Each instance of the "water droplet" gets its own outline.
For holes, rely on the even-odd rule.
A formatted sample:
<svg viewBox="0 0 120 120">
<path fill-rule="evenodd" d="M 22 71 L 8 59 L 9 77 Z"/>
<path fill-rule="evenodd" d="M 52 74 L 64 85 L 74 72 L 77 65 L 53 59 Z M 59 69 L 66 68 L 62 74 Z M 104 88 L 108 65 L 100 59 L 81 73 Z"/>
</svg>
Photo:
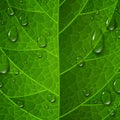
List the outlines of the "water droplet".
<svg viewBox="0 0 120 120">
<path fill-rule="evenodd" d="M 92 37 L 92 41 L 91 41 L 93 52 L 96 54 L 101 54 L 103 50 L 104 46 L 104 42 L 103 35 L 102 31 L 99 29 L 98 29 L 93 33 Z"/>
<path fill-rule="evenodd" d="M 116 29 L 117 27 L 117 23 L 115 19 L 112 19 L 110 22 L 107 18 L 106 24 L 107 30 L 112 31 Z"/>
<path fill-rule="evenodd" d="M 1 89 L 3 85 L 1 81 L 0 83 L 0 87 Z"/>
<path fill-rule="evenodd" d="M 18 75 L 19 74 L 19 70 L 16 68 L 14 68 L 15 75 Z"/>
<path fill-rule="evenodd" d="M 113 84 L 115 92 L 118 92 L 116 93 L 120 94 L 120 78 L 117 78 L 114 82 Z"/>
<path fill-rule="evenodd" d="M 52 103 L 55 103 L 56 102 L 56 98 L 53 94 L 49 94 L 48 97 L 48 101 Z"/>
<path fill-rule="evenodd" d="M 38 53 L 38 58 L 42 58 L 43 56 L 42 52 Z"/>
<path fill-rule="evenodd" d="M 76 60 L 77 60 L 78 67 L 83 67 L 84 65 L 83 58 L 80 56 L 78 56 Z"/>
<path fill-rule="evenodd" d="M 17 29 L 15 26 L 13 26 L 9 29 L 8 34 L 8 39 L 12 42 L 16 42 L 18 38 L 18 34 Z"/>
<path fill-rule="evenodd" d="M 40 37 L 38 37 L 37 42 L 39 47 L 41 48 L 45 48 L 47 46 L 47 42 L 46 37 L 42 36 Z"/>
<path fill-rule="evenodd" d="M 86 89 L 85 90 L 84 88 L 83 93 L 85 97 L 89 97 L 90 95 L 90 91 Z"/>
<path fill-rule="evenodd" d="M 96 12 L 96 15 L 100 14 L 99 13 L 98 9 Z"/>
<path fill-rule="evenodd" d="M 115 116 L 115 112 L 114 109 L 109 109 L 108 111 L 111 116 Z"/>
<path fill-rule="evenodd" d="M 45 109 L 49 109 L 49 106 L 47 105 L 45 105 Z"/>
<path fill-rule="evenodd" d="M 104 105 L 110 105 L 111 103 L 111 94 L 107 91 L 103 91 L 105 92 L 102 92 L 101 98 Z"/>
<path fill-rule="evenodd" d="M 15 14 L 13 10 L 11 10 L 13 9 L 9 7 L 7 10 L 8 15 L 13 16 Z"/>
<path fill-rule="evenodd" d="M 5 55 L 0 52 L 0 72 L 1 74 L 5 74 L 8 73 L 9 69 L 10 69 L 9 62 L 9 61 Z"/>
<path fill-rule="evenodd" d="M 21 109 L 22 107 L 23 109 L 24 105 L 22 101 L 18 101 L 17 104 Z"/>
<path fill-rule="evenodd" d="M 116 34 L 117 38 L 120 39 L 120 31 L 118 30 L 117 29 Z"/>
<path fill-rule="evenodd" d="M 19 17 L 19 21 L 21 25 L 25 27 L 26 26 L 28 25 L 28 18 L 24 15 L 23 15 Z"/>
</svg>

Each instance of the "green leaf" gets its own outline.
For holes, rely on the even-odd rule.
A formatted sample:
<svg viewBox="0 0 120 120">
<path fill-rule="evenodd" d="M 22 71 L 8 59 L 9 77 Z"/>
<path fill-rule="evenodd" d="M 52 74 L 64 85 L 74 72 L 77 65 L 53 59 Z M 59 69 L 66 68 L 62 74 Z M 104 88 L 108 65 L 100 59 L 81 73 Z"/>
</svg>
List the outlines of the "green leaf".
<svg viewBox="0 0 120 120">
<path fill-rule="evenodd" d="M 119 68 L 120 64 L 120 23 L 120 1 L 116 0 L 42 0 L 2 0 L 0 4 L 0 78 L 0 120 L 74 120 L 119 120 L 120 108 L 120 72 Z"/>
</svg>

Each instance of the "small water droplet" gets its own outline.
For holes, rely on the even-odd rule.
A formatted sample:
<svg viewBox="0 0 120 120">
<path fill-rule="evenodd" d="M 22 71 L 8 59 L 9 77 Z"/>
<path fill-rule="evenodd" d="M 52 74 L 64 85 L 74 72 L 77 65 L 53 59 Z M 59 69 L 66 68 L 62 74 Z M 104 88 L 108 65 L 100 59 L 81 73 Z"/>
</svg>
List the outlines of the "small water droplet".
<svg viewBox="0 0 120 120">
<path fill-rule="evenodd" d="M 117 23 L 115 19 L 112 19 L 110 22 L 107 18 L 106 24 L 107 30 L 112 31 L 116 29 L 117 27 Z"/>
<path fill-rule="evenodd" d="M 83 93 L 85 97 L 89 97 L 90 95 L 90 91 L 86 89 L 85 90 L 84 88 Z"/>
<path fill-rule="evenodd" d="M 111 103 L 111 94 L 107 91 L 103 91 L 105 92 L 102 92 L 101 98 L 104 105 L 110 105 Z"/>
<path fill-rule="evenodd" d="M 18 101 L 17 104 L 21 109 L 22 107 L 23 109 L 24 105 L 22 101 Z"/>
<path fill-rule="evenodd" d="M 115 116 L 115 111 L 113 109 L 109 109 L 108 111 L 111 116 Z"/>
<path fill-rule="evenodd" d="M 100 14 L 99 13 L 98 9 L 96 12 L 96 15 Z"/>
<path fill-rule="evenodd" d="M 46 37 L 42 36 L 40 37 L 38 37 L 37 42 L 39 47 L 41 48 L 45 48 L 47 46 L 47 42 Z"/>
<path fill-rule="evenodd" d="M 120 94 L 120 78 L 118 78 L 114 81 L 113 85 L 115 92 L 118 92 L 116 93 Z"/>
<path fill-rule="evenodd" d="M 77 60 L 78 67 L 83 67 L 84 65 L 84 63 L 82 59 L 84 59 L 80 56 L 78 56 L 76 60 Z"/>
<path fill-rule="evenodd" d="M 0 83 L 0 87 L 1 89 L 3 85 L 1 81 Z"/>
<path fill-rule="evenodd" d="M 56 102 L 56 98 L 53 94 L 49 94 L 48 97 L 48 101 L 52 103 L 55 103 Z"/>
<path fill-rule="evenodd" d="M 118 30 L 117 29 L 116 34 L 117 38 L 120 39 L 120 31 Z"/>
<path fill-rule="evenodd" d="M 12 42 L 16 42 L 18 38 L 18 34 L 17 29 L 15 26 L 13 26 L 9 29 L 8 34 L 8 39 Z"/>
<path fill-rule="evenodd" d="M 47 105 L 45 105 L 45 109 L 49 109 L 49 106 Z"/>
<path fill-rule="evenodd" d="M 38 58 L 42 58 L 43 56 L 42 52 L 38 53 Z"/>
<path fill-rule="evenodd" d="M 92 40 L 91 45 L 92 43 L 93 52 L 96 54 L 101 54 L 103 50 L 104 46 L 104 40 L 102 31 L 99 29 L 98 29 L 93 33 L 92 38 Z"/>
<path fill-rule="evenodd" d="M 8 15 L 13 16 L 15 14 L 12 8 L 9 7 L 7 10 Z"/>
<path fill-rule="evenodd" d="M 16 68 L 14 68 L 15 75 L 18 75 L 19 74 L 19 70 Z"/>
<path fill-rule="evenodd" d="M 19 17 L 19 21 L 22 26 L 24 27 L 28 25 L 28 18 L 24 15 L 23 15 Z"/>
<path fill-rule="evenodd" d="M 5 74 L 9 72 L 10 66 L 9 65 L 9 61 L 6 56 L 1 53 L 0 54 L 0 72 L 1 74 Z"/>
</svg>

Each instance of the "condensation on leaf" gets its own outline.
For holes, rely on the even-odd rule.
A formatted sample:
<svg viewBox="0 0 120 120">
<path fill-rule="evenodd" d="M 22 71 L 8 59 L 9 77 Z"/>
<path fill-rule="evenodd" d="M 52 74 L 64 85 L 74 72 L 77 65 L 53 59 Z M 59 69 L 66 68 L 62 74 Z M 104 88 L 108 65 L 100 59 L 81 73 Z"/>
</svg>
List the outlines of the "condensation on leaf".
<svg viewBox="0 0 120 120">
<path fill-rule="evenodd" d="M 25 107 L 24 106 L 24 103 L 21 101 L 17 101 L 17 105 L 21 108 Z"/>
<path fill-rule="evenodd" d="M 8 32 L 8 39 L 12 42 L 16 42 L 18 39 L 18 32 L 16 26 L 11 26 L 11 27 Z"/>
<path fill-rule="evenodd" d="M 3 86 L 3 83 L 1 81 L 0 83 L 0 88 L 4 87 Z"/>
</svg>

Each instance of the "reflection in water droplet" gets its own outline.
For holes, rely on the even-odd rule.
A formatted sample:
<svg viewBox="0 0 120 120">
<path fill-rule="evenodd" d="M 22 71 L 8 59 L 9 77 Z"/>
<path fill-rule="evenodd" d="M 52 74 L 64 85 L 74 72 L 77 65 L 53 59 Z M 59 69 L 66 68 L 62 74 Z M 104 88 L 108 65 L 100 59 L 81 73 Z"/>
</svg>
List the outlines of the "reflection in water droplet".
<svg viewBox="0 0 120 120">
<path fill-rule="evenodd" d="M 11 10 L 13 9 L 9 7 L 7 10 L 8 15 L 13 16 L 15 14 L 13 10 Z"/>
<path fill-rule="evenodd" d="M 117 92 L 119 95 L 120 93 L 120 78 L 117 78 L 114 82 L 113 86 L 116 93 Z"/>
<path fill-rule="evenodd" d="M 5 55 L 0 52 L 0 72 L 1 74 L 5 74 L 8 73 L 9 69 L 10 69 L 9 62 L 9 61 Z"/>
<path fill-rule="evenodd" d="M 25 27 L 26 26 L 28 25 L 28 18 L 24 15 L 23 15 L 19 17 L 19 21 L 21 25 Z"/>
<path fill-rule="evenodd" d="M 52 103 L 55 103 L 56 102 L 56 98 L 53 94 L 49 94 L 48 97 L 48 101 Z"/>
<path fill-rule="evenodd" d="M 8 34 L 8 39 L 12 42 L 16 42 L 18 38 L 18 34 L 17 29 L 15 26 L 13 26 L 9 29 Z"/>
<path fill-rule="evenodd" d="M 102 91 L 102 95 L 101 98 L 104 105 L 110 105 L 112 101 L 111 100 L 111 95 L 108 91 L 104 91 L 103 93 Z"/>
<path fill-rule="evenodd" d="M 40 37 L 38 37 L 37 42 L 39 47 L 41 48 L 45 48 L 47 46 L 47 42 L 46 37 L 42 36 Z"/>
<path fill-rule="evenodd" d="M 115 19 L 112 19 L 110 22 L 107 18 L 106 24 L 107 30 L 112 31 L 116 29 L 117 27 L 117 23 Z"/>
<path fill-rule="evenodd" d="M 89 97 L 90 95 L 90 91 L 86 89 L 85 90 L 84 88 L 83 93 L 85 97 Z"/>
<path fill-rule="evenodd" d="M 15 75 L 18 75 L 19 74 L 19 70 L 16 68 L 14 68 Z"/>
<path fill-rule="evenodd" d="M 77 60 L 78 67 L 83 67 L 84 65 L 83 58 L 80 56 L 78 56 L 76 60 Z"/>
<path fill-rule="evenodd" d="M 96 54 L 101 54 L 103 50 L 104 46 L 104 40 L 102 31 L 99 29 L 98 29 L 93 33 L 92 37 L 92 41 L 91 41 L 93 52 Z"/>
</svg>

